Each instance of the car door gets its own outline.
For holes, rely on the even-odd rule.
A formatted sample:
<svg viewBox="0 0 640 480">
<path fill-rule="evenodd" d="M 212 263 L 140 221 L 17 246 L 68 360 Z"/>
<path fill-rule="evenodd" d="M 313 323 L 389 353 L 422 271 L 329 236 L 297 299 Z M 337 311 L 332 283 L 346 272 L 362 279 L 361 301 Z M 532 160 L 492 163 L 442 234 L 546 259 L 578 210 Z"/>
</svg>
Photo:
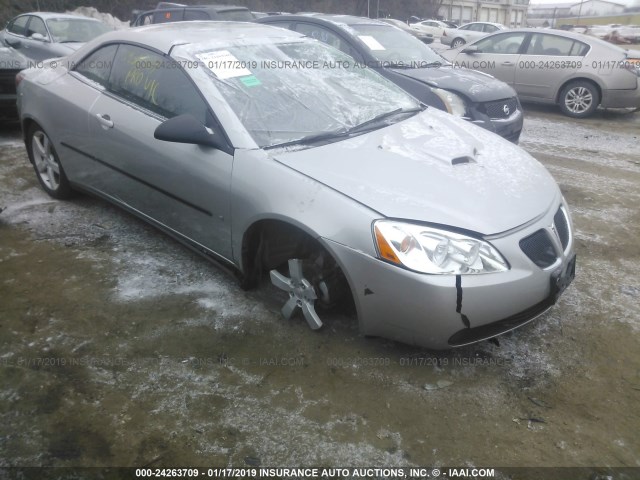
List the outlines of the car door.
<svg viewBox="0 0 640 480">
<path fill-rule="evenodd" d="M 554 101 L 557 90 L 560 84 L 578 70 L 580 65 L 584 64 L 584 56 L 589 48 L 587 44 L 574 39 L 553 34 L 541 33 L 533 33 L 526 49 L 520 57 L 516 71 L 515 88 L 522 97 L 546 101 Z"/>
<path fill-rule="evenodd" d="M 109 45 L 95 50 L 77 64 L 71 66 L 70 74 L 59 77 L 55 82 L 55 86 L 42 100 L 45 110 L 53 116 L 51 121 L 55 126 L 60 144 L 58 148 L 65 172 L 72 183 L 95 190 L 101 190 L 106 178 L 105 173 L 89 154 L 94 140 L 89 130 L 89 112 L 91 107 L 98 99 L 106 87 L 111 68 L 117 49 L 117 45 Z M 63 117 L 65 121 L 58 121 L 58 117 Z"/>
<path fill-rule="evenodd" d="M 154 139 L 154 130 L 168 118 L 188 112 L 203 124 L 224 136 L 209 107 L 185 71 L 168 57 L 136 45 L 120 44 L 109 77 L 108 87 L 90 108 L 89 129 L 93 137 L 87 152 L 100 167 L 104 177 L 99 187 L 100 192 L 159 225 L 170 233 L 189 240 L 198 248 L 204 247 L 227 259 L 231 258 L 229 190 L 233 163 L 233 151 L 230 146 L 224 151 L 210 147 L 161 141 Z"/>
<path fill-rule="evenodd" d="M 19 51 L 26 57 L 30 58 L 29 51 L 25 46 L 26 32 L 26 28 L 31 16 L 29 15 L 21 15 L 10 21 L 5 30 L 4 40 L 7 45 Z"/>
<path fill-rule="evenodd" d="M 492 75 L 513 87 L 515 83 L 516 70 L 522 46 L 528 34 L 524 32 L 511 32 L 492 35 L 481 39 L 472 44 L 471 46 L 477 48 L 477 53 L 464 53 L 465 48 L 456 59 L 456 63 L 461 63 L 461 59 L 471 68 L 479 70 Z"/>
<path fill-rule="evenodd" d="M 52 57 L 51 48 L 51 38 L 44 21 L 39 16 L 31 16 L 25 31 L 25 37 L 23 41 L 24 47 L 29 53 L 29 57 L 37 61 L 42 61 Z"/>
<path fill-rule="evenodd" d="M 479 23 L 472 23 L 459 28 L 459 33 L 457 36 L 465 40 L 466 43 L 469 43 L 477 39 L 482 37 L 485 33 L 482 33 L 483 25 Z"/>
<path fill-rule="evenodd" d="M 445 26 L 437 22 L 432 21 L 430 23 L 433 30 L 433 36 L 438 38 L 441 37 L 444 31 Z"/>
</svg>

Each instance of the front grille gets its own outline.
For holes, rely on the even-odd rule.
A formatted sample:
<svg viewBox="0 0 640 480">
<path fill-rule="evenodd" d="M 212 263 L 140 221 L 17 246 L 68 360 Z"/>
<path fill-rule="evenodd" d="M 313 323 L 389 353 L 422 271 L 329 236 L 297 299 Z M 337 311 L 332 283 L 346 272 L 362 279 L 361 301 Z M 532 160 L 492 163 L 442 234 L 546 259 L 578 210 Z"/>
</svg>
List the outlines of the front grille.
<svg viewBox="0 0 640 480">
<path fill-rule="evenodd" d="M 545 230 L 541 229 L 529 236 L 522 239 L 519 243 L 522 250 L 532 262 L 542 269 L 550 266 L 555 262 L 557 258 L 553 243 Z"/>
<path fill-rule="evenodd" d="M 498 119 L 507 118 L 511 115 L 517 110 L 518 106 L 516 98 L 511 98 L 493 102 L 489 102 L 485 104 L 485 112 L 490 118 L 494 119 Z"/>
<path fill-rule="evenodd" d="M 562 208 L 559 208 L 557 212 L 554 217 L 554 221 L 555 229 L 562 245 L 563 249 L 567 248 L 569 241 L 569 228 L 567 219 L 566 214 Z"/>
</svg>

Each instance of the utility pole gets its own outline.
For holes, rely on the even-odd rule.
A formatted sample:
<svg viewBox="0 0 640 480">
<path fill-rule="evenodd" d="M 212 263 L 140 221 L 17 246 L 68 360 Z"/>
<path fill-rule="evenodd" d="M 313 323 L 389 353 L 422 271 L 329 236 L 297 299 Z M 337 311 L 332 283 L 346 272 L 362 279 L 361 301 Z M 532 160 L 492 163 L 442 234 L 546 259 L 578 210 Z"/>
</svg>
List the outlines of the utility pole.
<svg viewBox="0 0 640 480">
<path fill-rule="evenodd" d="M 578 15 L 578 19 L 576 23 L 576 24 L 580 24 L 581 12 L 584 0 L 581 0 Z"/>
</svg>

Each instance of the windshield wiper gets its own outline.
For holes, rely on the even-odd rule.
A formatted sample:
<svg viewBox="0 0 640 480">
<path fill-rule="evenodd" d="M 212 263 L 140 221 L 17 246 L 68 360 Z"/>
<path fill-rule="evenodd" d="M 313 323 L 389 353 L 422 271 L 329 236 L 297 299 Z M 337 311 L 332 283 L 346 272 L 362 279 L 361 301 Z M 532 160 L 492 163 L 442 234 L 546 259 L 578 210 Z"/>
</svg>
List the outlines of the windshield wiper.
<svg viewBox="0 0 640 480">
<path fill-rule="evenodd" d="M 347 132 L 348 134 L 364 131 L 389 118 L 397 115 L 406 114 L 417 113 L 424 110 L 425 107 L 417 107 L 409 109 L 399 108 L 376 116 L 371 119 L 364 122 L 351 128 Z"/>
<path fill-rule="evenodd" d="M 343 137 L 348 135 L 348 130 L 343 127 L 332 131 L 313 134 L 311 134 L 298 139 L 268 146 L 262 148 L 267 149 L 279 148 L 296 145 L 311 145 L 325 141 Z"/>
<path fill-rule="evenodd" d="M 436 61 L 428 63 L 422 66 L 425 68 L 430 68 L 439 67 L 443 65 L 443 63 L 439 61 Z"/>
<path fill-rule="evenodd" d="M 298 139 L 263 147 L 265 150 L 297 145 L 311 145 L 323 142 L 351 136 L 351 135 L 363 132 L 373 128 L 378 124 L 391 117 L 398 115 L 417 113 L 422 111 L 428 107 L 425 106 L 408 109 L 400 108 L 376 116 L 360 124 L 348 129 L 343 127 L 332 131 L 308 135 Z"/>
</svg>

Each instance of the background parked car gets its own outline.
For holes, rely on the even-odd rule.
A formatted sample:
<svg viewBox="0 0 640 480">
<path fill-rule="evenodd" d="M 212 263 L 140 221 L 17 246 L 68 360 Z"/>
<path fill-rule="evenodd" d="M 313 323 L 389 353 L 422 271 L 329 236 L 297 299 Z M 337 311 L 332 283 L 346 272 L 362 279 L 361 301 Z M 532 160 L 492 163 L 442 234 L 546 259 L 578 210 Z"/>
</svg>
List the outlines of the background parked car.
<svg viewBox="0 0 640 480">
<path fill-rule="evenodd" d="M 410 28 L 407 24 L 401 21 L 396 19 L 386 18 L 381 18 L 377 20 L 379 20 L 394 26 L 414 36 L 426 44 L 430 44 L 433 43 L 434 39 L 433 35 L 419 31 L 415 29 Z"/>
<path fill-rule="evenodd" d="M 498 23 L 480 22 L 471 22 L 456 28 L 446 28 L 440 38 L 442 44 L 449 45 L 453 48 L 457 48 L 465 44 L 476 40 L 499 30 L 506 30 L 507 28 L 503 25 Z"/>
<path fill-rule="evenodd" d="M 51 58 L 66 56 L 79 48 L 85 43 L 113 29 L 98 20 L 74 15 L 45 12 L 35 12 L 20 15 L 12 19 L 0 34 L 0 39 L 8 46 L 13 48 L 21 53 L 26 57 L 36 61 L 40 61 Z"/>
<path fill-rule="evenodd" d="M 42 188 L 54 198 L 67 198 L 74 189 L 90 192 L 116 204 L 173 236 L 199 253 L 233 268 L 248 287 L 268 278 L 282 291 L 282 313 L 288 320 L 298 311 L 313 330 L 322 327 L 321 308 L 346 299 L 356 308 L 361 332 L 432 348 L 451 348 L 490 338 L 530 322 L 552 306 L 575 277 L 575 253 L 570 216 L 558 185 L 544 167 L 520 148 L 454 116 L 428 108 L 374 71 L 354 65 L 346 54 L 294 32 L 241 22 L 185 22 L 117 31 L 90 43 L 64 61 L 19 73 L 19 107 L 27 152 Z"/>
<path fill-rule="evenodd" d="M 409 24 L 410 28 L 414 29 L 420 32 L 430 34 L 435 38 L 433 39 L 439 40 L 443 33 L 446 28 L 450 28 L 446 23 L 436 20 L 425 20 L 420 22 Z"/>
<path fill-rule="evenodd" d="M 514 142 L 518 141 L 523 121 L 522 110 L 515 91 L 503 82 L 481 73 L 451 67 L 449 62 L 412 36 L 390 25 L 367 18 L 341 15 L 316 14 L 311 16 L 297 15 L 263 18 L 259 22 L 294 30 L 329 44 L 348 54 L 358 62 L 369 66 L 423 102 L 469 120 Z"/>
<path fill-rule="evenodd" d="M 518 29 L 494 34 L 458 49 L 444 51 L 443 55 L 459 66 L 477 69 L 493 75 L 514 87 L 522 101 L 557 104 L 565 114 L 574 117 L 586 117 L 592 114 L 599 105 L 608 108 L 640 107 L 640 70 L 636 62 L 640 59 L 640 51 L 627 50 L 596 38 L 576 33 L 557 30 L 542 30 Z"/>
<path fill-rule="evenodd" d="M 209 20 L 240 21 L 251 21 L 256 19 L 250 10 L 244 7 L 225 5 L 213 5 L 209 6 L 187 6 L 164 8 L 160 8 L 140 13 L 131 24 L 133 26 L 162 23 L 184 21 Z"/>
<path fill-rule="evenodd" d="M 16 74 L 20 71 L 28 67 L 28 59 L 18 52 L 11 48 L 0 45 L 0 121 L 5 120 L 13 120 L 17 119 L 16 101 Z"/>
</svg>

